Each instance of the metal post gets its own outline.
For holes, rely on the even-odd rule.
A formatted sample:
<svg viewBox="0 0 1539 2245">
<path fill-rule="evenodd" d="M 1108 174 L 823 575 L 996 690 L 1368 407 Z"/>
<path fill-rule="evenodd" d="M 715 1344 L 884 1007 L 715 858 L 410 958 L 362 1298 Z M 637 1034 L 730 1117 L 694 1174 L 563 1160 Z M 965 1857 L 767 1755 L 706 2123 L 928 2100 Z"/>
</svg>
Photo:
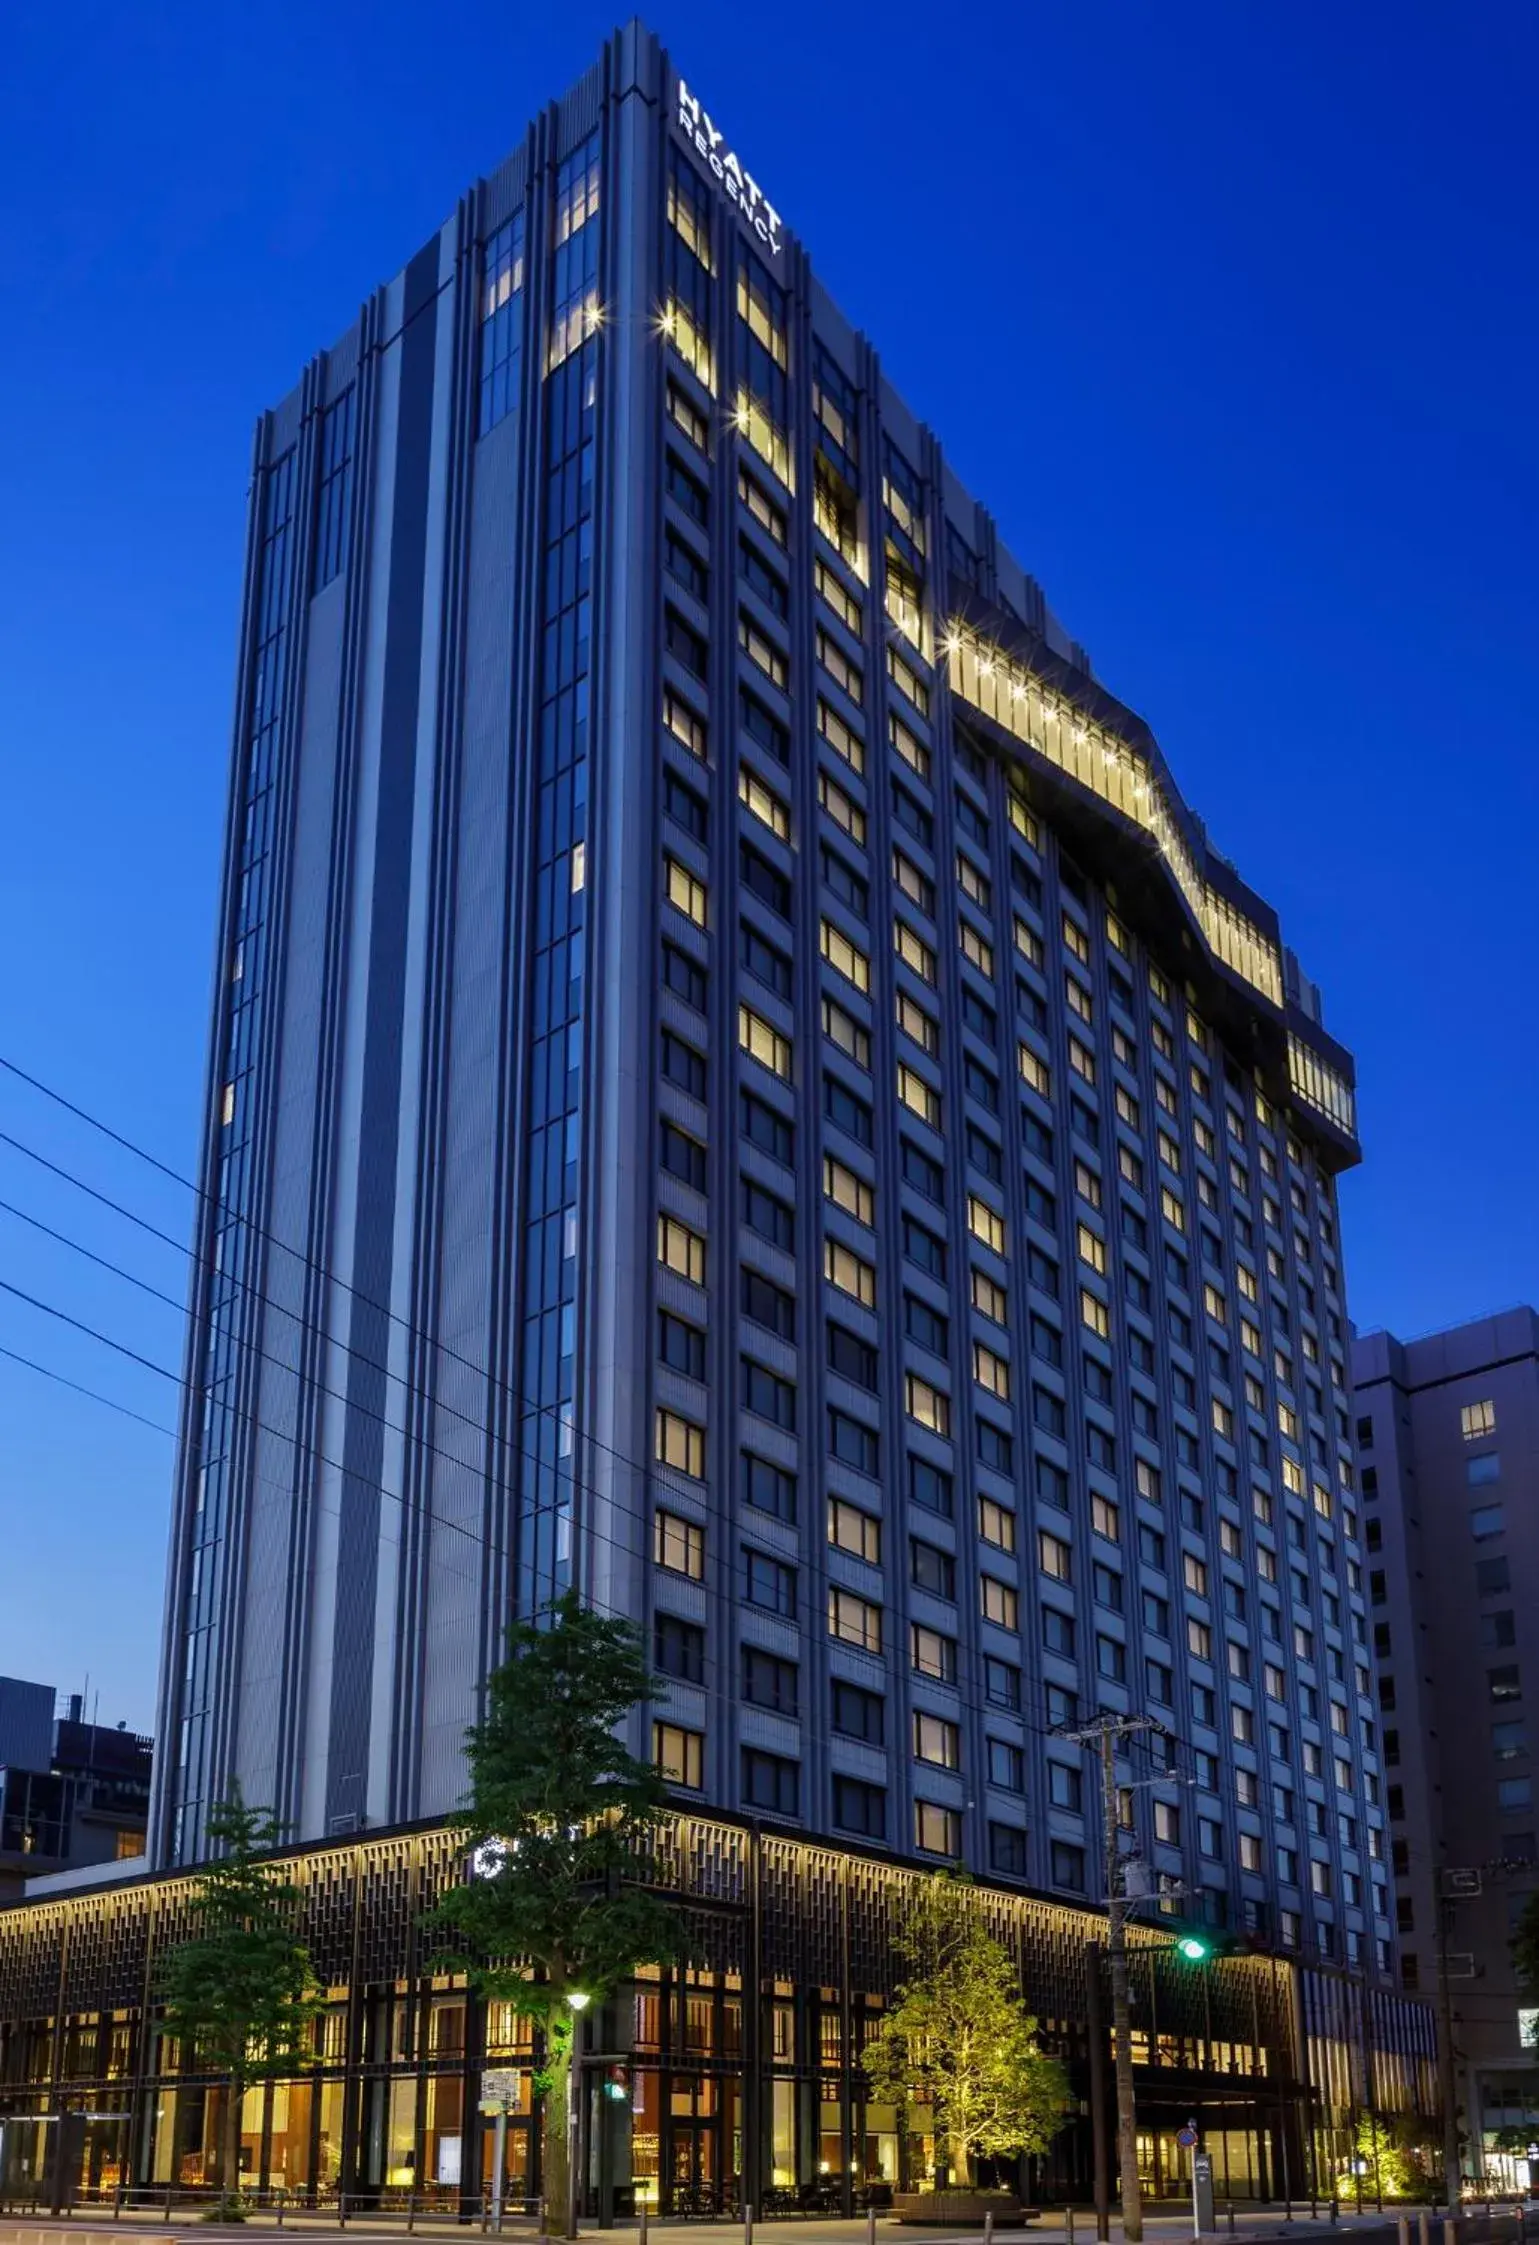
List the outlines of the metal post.
<svg viewBox="0 0 1539 2245">
<path fill-rule="evenodd" d="M 1108 1725 L 1099 1731 L 1103 1784 L 1103 1806 L 1108 1924 L 1107 1950 L 1111 1981 L 1117 2114 L 1117 2149 L 1125 2245 L 1140 2245 L 1143 2236 L 1131 2050 L 1130 1994 L 1125 1934 L 1126 1904 L 1122 1884 L 1114 1753 L 1121 1725 Z"/>
<path fill-rule="evenodd" d="M 507 2105 L 500 2102 L 495 2116 L 492 2191 L 492 2229 L 499 2236 L 503 2228 L 505 2162 L 507 2129 Z"/>
<path fill-rule="evenodd" d="M 1074 2245 L 1075 2223 L 1075 2208 L 1070 2205 L 1065 2207 L 1065 2245 Z"/>
<path fill-rule="evenodd" d="M 1089 2093 L 1092 2142 L 1093 2198 L 1098 2245 L 1108 2245 L 1110 2214 L 1110 2181 L 1107 2132 L 1106 2036 L 1101 1971 L 1101 1944 L 1091 1941 L 1085 1945 L 1086 1986 L 1086 2026 L 1089 2064 Z"/>
<path fill-rule="evenodd" d="M 1448 1937 L 1452 1907 L 1447 1895 L 1444 1869 L 1440 1866 L 1438 1876 L 1436 1957 L 1439 1989 L 1438 2053 L 1440 2093 L 1443 2109 L 1444 2161 L 1444 2189 L 1450 2216 L 1456 2214 L 1461 2202 L 1462 2179 L 1458 2132 L 1456 2076 L 1452 2011 L 1448 1969 Z"/>
<path fill-rule="evenodd" d="M 649 2217 L 649 2208 L 647 2200 L 643 2197 L 639 2203 L 639 2245 L 648 2245 Z"/>
<path fill-rule="evenodd" d="M 1403 2212 L 1398 2219 L 1398 2245 L 1410 2245 L 1410 2233 L 1409 2216 Z"/>
<path fill-rule="evenodd" d="M 1443 2245 L 1458 2245 L 1459 2224 L 1456 2218 L 1448 2217 L 1442 2222 L 1442 2231 Z"/>
<path fill-rule="evenodd" d="M 567 2126 L 567 2202 L 564 2212 L 564 2234 L 569 2239 L 578 2236 L 579 2180 L 579 2101 L 580 2073 L 579 2050 L 583 2014 L 578 2012 L 573 2014 L 568 2057 L 566 2092 Z"/>
<path fill-rule="evenodd" d="M 742 2216 L 743 2245 L 753 2245 L 754 2208 L 751 2200 L 744 2198 Z"/>
<path fill-rule="evenodd" d="M 866 2245 L 876 2245 L 876 2212 L 874 2206 L 868 2204 L 866 2212 Z"/>
<path fill-rule="evenodd" d="M 984 2225 L 984 2245 L 993 2245 L 994 2233 L 994 2213 L 992 2208 L 985 2210 Z"/>
<path fill-rule="evenodd" d="M 1427 2208 L 1421 2208 L 1418 2213 L 1418 2245 L 1430 2245 L 1430 2218 Z"/>
<path fill-rule="evenodd" d="M 1227 2201 L 1227 2215 L 1229 2234 L 1233 2237 L 1236 2233 L 1236 2210 L 1232 2198 Z"/>
</svg>

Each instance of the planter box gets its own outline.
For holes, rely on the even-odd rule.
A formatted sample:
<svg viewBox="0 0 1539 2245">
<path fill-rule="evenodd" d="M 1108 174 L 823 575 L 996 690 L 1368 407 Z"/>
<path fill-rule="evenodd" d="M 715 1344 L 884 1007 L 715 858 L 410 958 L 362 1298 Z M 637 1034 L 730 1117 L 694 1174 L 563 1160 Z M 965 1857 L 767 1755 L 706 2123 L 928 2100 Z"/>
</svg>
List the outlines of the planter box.
<svg viewBox="0 0 1539 2245">
<path fill-rule="evenodd" d="M 1033 2217 L 1023 2213 L 1018 2200 L 1011 2192 L 949 2189 L 925 2192 L 894 2193 L 891 2212 L 900 2223 L 912 2226 L 958 2226 L 981 2229 L 986 2215 L 992 2213 L 998 2223 L 1017 2223 Z"/>
</svg>

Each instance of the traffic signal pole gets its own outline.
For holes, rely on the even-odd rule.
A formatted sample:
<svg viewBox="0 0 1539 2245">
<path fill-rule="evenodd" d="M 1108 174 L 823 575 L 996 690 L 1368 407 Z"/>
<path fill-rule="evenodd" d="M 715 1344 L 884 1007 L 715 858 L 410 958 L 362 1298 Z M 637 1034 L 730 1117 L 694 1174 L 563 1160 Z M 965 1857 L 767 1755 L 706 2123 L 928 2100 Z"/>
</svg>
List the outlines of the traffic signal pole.
<svg viewBox="0 0 1539 2245">
<path fill-rule="evenodd" d="M 1130 1991 L 1125 1933 L 1128 1902 L 1124 1886 L 1119 1840 L 1115 1762 L 1116 1747 L 1124 1737 L 1150 1727 L 1147 1717 L 1102 1716 L 1094 1723 L 1064 1734 L 1098 1750 L 1101 1758 L 1108 1933 L 1107 1956 L 1111 1995 L 1119 2178 L 1125 2245 L 1141 2245 L 1143 2234 L 1131 2045 Z"/>
</svg>

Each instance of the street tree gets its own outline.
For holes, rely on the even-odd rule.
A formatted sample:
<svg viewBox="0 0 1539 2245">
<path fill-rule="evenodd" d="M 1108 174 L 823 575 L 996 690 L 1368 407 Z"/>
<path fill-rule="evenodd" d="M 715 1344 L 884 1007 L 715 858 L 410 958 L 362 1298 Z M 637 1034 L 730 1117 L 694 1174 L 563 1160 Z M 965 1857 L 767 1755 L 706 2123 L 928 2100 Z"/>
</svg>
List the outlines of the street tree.
<svg viewBox="0 0 1539 2245">
<path fill-rule="evenodd" d="M 894 1946 L 906 1970 L 892 2006 L 862 2056 L 874 2100 L 896 2103 L 907 2115 L 917 2105 L 930 2107 L 937 2150 L 959 2181 L 973 2180 L 979 2156 L 1005 2157 L 1045 2151 L 1062 2122 L 1068 2089 L 1063 2069 L 1040 2048 L 1036 2022 L 1023 1999 L 1016 1962 L 980 1921 L 965 1879 L 939 1872 L 922 1885 Z"/>
<path fill-rule="evenodd" d="M 208 1838 L 219 1853 L 196 1877 L 190 1905 L 197 1931 L 167 1952 L 161 1962 L 159 1983 L 165 2030 L 182 2044 L 184 2071 L 195 2063 L 224 2076 L 226 2083 L 220 2143 L 221 2215 L 241 2219 L 240 2136 L 244 2095 L 253 2084 L 307 2069 L 316 2062 L 314 2024 L 325 2003 L 306 1949 L 294 1930 L 300 1893 L 271 1859 L 283 1835 L 269 1810 L 245 1803 L 238 1781 L 209 1814 Z"/>
<path fill-rule="evenodd" d="M 463 1821 L 467 1849 L 483 1873 L 450 1890 L 429 1917 L 445 1946 L 444 1962 L 464 1971 L 481 1994 L 512 2002 L 542 2033 L 543 2061 L 540 2072 L 542 2171 L 546 2204 L 574 2236 L 576 2199 L 570 2169 L 575 2101 L 572 2062 L 578 2008 L 603 2003 L 640 1963 L 668 1963 L 678 1947 L 673 1914 L 649 1887 L 652 1840 L 667 1797 L 660 1775 L 625 1749 L 618 1729 L 639 1703 L 662 1693 L 648 1669 L 640 1636 L 629 1623 L 596 1615 L 570 1592 L 534 1620 L 512 1625 L 506 1661 L 488 1679 L 485 1717 L 466 1734 L 470 1784 Z"/>
</svg>

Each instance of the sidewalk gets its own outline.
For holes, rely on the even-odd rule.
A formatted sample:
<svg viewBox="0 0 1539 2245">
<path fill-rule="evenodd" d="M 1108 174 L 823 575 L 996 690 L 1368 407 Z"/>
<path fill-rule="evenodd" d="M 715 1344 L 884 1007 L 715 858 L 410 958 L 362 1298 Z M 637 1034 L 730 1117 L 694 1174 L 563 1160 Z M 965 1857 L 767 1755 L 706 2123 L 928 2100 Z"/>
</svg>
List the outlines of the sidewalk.
<svg viewBox="0 0 1539 2245">
<path fill-rule="evenodd" d="M 0 2212 L 0 2245 L 63 2245 L 67 2238 L 96 2245 L 127 2234 L 190 2245 L 280 2245 L 295 2237 L 346 2240 L 349 2245 L 401 2245 L 407 2234 L 405 2221 L 352 2220 L 344 2227 L 322 2213 L 285 2215 L 281 2228 L 271 2217 L 237 2226 L 206 2222 L 195 2216 L 179 2221 L 146 2211 L 121 2215 L 83 2210 L 69 2217 Z M 1283 2205 L 1235 2208 L 1232 2225 L 1225 2209 L 1208 2235 L 1219 2245 L 1231 2234 L 1255 2245 L 1274 2239 L 1327 2240 L 1333 2232 L 1378 2233 L 1394 2240 L 1400 2214 L 1408 2211 L 1411 2245 L 1418 2245 L 1418 2209 L 1343 2210 L 1333 2226 L 1327 2201 L 1312 2221 L 1307 2201 L 1287 2221 Z M 867 2219 L 755 2220 L 752 2245 L 869 2245 Z M 997 2225 L 994 2245 L 1095 2245 L 1095 2218 L 1088 2209 L 1074 2208 L 1071 2228 L 1061 2208 L 1045 2210 L 1027 2226 Z M 652 2220 L 648 2235 L 666 2231 L 669 2245 L 746 2245 L 741 2221 Z M 875 2227 L 881 2245 L 981 2245 L 983 2231 L 954 2226 L 932 2232 L 878 2214 Z M 1193 2236 L 1190 2210 L 1166 2202 L 1144 2216 L 1144 2245 L 1179 2245 Z M 416 2220 L 411 2236 L 471 2242 L 482 2237 L 481 2227 L 430 2216 Z M 603 2232 L 590 2220 L 582 2224 L 583 2239 L 636 2239 L 639 2225 L 632 2219 Z M 532 2220 L 510 2218 L 501 2234 L 512 2245 L 532 2245 L 537 2233 Z M 1428 2216 L 1432 2245 L 1441 2245 L 1441 2216 Z M 1122 2221 L 1114 2215 L 1110 2227 L 1111 2245 L 1123 2245 Z M 1476 2234 L 1485 2232 L 1482 2211 Z"/>
</svg>

